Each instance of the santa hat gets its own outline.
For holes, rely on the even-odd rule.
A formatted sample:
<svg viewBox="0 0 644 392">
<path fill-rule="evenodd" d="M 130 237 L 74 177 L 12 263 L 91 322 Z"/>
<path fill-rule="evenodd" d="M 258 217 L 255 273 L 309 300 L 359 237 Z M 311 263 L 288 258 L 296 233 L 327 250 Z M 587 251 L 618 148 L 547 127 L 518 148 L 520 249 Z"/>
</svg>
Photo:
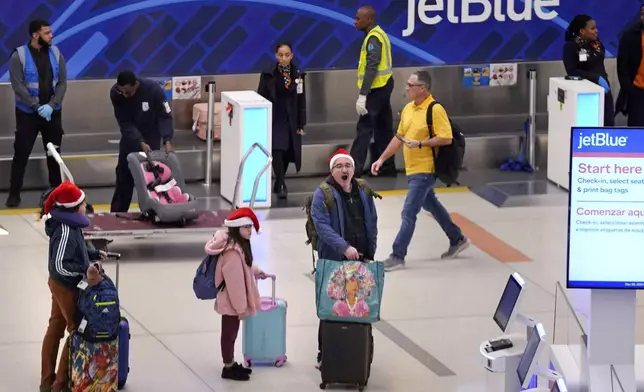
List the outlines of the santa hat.
<svg viewBox="0 0 644 392">
<path fill-rule="evenodd" d="M 250 225 L 254 226 L 256 232 L 260 232 L 260 227 L 258 219 L 252 209 L 246 207 L 242 207 L 231 212 L 228 216 L 224 221 L 224 225 L 228 227 L 241 227 Z"/>
<path fill-rule="evenodd" d="M 79 206 L 85 199 L 85 195 L 83 191 L 71 182 L 65 181 L 51 192 L 44 203 L 43 213 L 48 215 L 54 205 L 66 208 L 73 208 Z"/>
<path fill-rule="evenodd" d="M 330 169 L 334 169 L 333 168 L 337 160 L 341 158 L 345 158 L 349 160 L 353 166 L 355 164 L 354 160 L 348 151 L 342 148 L 339 148 L 329 159 Z"/>
</svg>

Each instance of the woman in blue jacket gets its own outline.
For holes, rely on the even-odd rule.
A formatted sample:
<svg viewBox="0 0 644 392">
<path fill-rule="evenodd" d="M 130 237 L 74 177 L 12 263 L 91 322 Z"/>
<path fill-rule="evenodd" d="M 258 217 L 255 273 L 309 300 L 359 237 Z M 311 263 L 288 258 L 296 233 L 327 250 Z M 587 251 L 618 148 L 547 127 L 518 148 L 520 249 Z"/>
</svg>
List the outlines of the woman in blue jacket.
<svg viewBox="0 0 644 392">
<path fill-rule="evenodd" d="M 52 297 L 51 314 L 48 327 L 42 343 L 42 360 L 40 392 L 68 391 L 67 386 L 69 379 L 69 348 L 66 342 L 63 349 L 57 371 L 56 370 L 56 359 L 60 342 L 65 333 L 65 329 L 70 332 L 76 329 L 76 315 L 78 296 L 77 286 L 88 270 L 91 261 L 105 258 L 106 254 L 101 251 L 87 250 L 82 230 L 89 225 L 89 220 L 86 216 L 86 204 L 84 192 L 70 182 L 65 181 L 50 193 L 44 203 L 42 213 L 45 220 L 45 231 L 49 238 L 49 278 L 48 282 Z"/>
</svg>

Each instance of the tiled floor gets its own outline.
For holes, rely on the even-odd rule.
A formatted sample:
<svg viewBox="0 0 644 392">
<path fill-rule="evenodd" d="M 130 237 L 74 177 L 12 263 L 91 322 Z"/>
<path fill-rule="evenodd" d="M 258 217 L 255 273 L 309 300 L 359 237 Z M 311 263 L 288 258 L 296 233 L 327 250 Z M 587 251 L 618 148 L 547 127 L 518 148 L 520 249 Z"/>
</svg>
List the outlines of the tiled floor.
<svg viewBox="0 0 644 392">
<path fill-rule="evenodd" d="M 477 352 L 480 341 L 500 334 L 491 318 L 507 277 L 513 271 L 519 271 L 530 284 L 521 309 L 524 314 L 538 318 L 552 333 L 555 283 L 565 278 L 566 206 L 498 208 L 470 192 L 439 194 L 440 198 L 450 211 L 466 218 L 528 257 L 532 261 L 516 262 L 499 262 L 494 252 L 486 253 L 476 246 L 470 247 L 458 260 L 444 261 L 438 258 L 447 246 L 447 240 L 431 217 L 421 213 L 408 256 L 407 268 L 387 274 L 382 310 L 383 322 L 375 325 L 375 356 L 368 390 L 399 392 L 498 392 L 498 378 L 484 370 Z M 314 367 L 317 341 L 317 319 L 315 314 L 310 249 L 304 245 L 305 238 L 303 213 L 299 208 L 263 222 L 263 233 L 253 238 L 255 260 L 267 271 L 277 274 L 277 294 L 288 301 L 288 363 L 282 368 L 257 368 L 250 383 L 225 382 L 220 379 L 219 322 L 212 303 L 195 299 L 191 287 L 194 271 L 203 255 L 203 245 L 210 234 L 136 240 L 117 239 L 111 250 L 123 253 L 120 284 L 121 302 L 132 326 L 131 369 L 127 390 L 133 392 L 312 391 L 319 390 L 320 375 Z M 37 391 L 40 369 L 40 344 L 49 316 L 50 297 L 47 286 L 47 242 L 41 226 L 31 215 L 0 215 L 0 224 L 9 234 L 0 237 L 0 296 L 3 300 L 0 312 L 0 390 L 18 392 Z M 404 196 L 389 196 L 377 202 L 379 214 L 379 259 L 387 257 L 398 228 L 400 211 Z M 108 274 L 114 275 L 114 265 L 111 261 L 106 267 Z M 238 358 L 241 359 L 241 339 L 238 343 Z M 269 294 L 267 285 L 259 288 Z"/>
</svg>

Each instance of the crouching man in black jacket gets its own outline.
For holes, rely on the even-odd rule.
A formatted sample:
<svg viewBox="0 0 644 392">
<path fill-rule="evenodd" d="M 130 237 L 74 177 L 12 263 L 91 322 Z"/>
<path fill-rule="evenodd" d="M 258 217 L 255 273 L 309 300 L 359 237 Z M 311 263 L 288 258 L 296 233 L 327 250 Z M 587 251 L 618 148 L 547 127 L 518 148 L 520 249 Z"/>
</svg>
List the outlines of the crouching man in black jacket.
<svg viewBox="0 0 644 392">
<path fill-rule="evenodd" d="M 116 187 L 111 204 L 111 212 L 127 212 L 130 206 L 134 188 L 134 181 L 128 165 L 127 158 L 128 154 L 139 151 L 148 152 L 159 149 L 162 141 L 167 154 L 172 151 L 171 141 L 174 133 L 173 122 L 170 105 L 165 96 L 164 92 L 156 81 L 138 78 L 131 71 L 124 71 L 118 74 L 117 82 L 110 91 L 110 96 L 116 119 L 120 128 L 121 136 L 118 161 L 116 171 Z"/>
</svg>

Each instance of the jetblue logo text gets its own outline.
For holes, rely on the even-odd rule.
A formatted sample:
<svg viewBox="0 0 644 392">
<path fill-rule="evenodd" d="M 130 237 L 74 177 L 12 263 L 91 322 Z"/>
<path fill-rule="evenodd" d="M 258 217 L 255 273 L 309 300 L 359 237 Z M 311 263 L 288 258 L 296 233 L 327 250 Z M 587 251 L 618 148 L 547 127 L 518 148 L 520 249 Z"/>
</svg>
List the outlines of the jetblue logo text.
<svg viewBox="0 0 644 392">
<path fill-rule="evenodd" d="M 608 133 L 595 133 L 589 136 L 580 134 L 577 149 L 581 149 L 584 147 L 625 147 L 627 143 L 628 137 L 626 136 L 612 136 Z"/>
<path fill-rule="evenodd" d="M 449 23 L 457 24 L 462 23 L 484 23 L 493 16 L 496 21 L 503 22 L 508 18 L 512 21 L 516 22 L 532 20 L 533 16 L 541 20 L 553 20 L 559 15 L 554 9 L 560 5 L 560 0 L 460 0 L 461 6 L 460 15 L 457 15 L 457 0 L 434 0 L 427 4 L 429 0 L 408 0 L 407 27 L 402 32 L 403 38 L 411 35 L 415 32 L 416 14 L 421 23 L 428 25 L 434 25 L 440 23 L 443 19 L 445 14 Z"/>
</svg>

